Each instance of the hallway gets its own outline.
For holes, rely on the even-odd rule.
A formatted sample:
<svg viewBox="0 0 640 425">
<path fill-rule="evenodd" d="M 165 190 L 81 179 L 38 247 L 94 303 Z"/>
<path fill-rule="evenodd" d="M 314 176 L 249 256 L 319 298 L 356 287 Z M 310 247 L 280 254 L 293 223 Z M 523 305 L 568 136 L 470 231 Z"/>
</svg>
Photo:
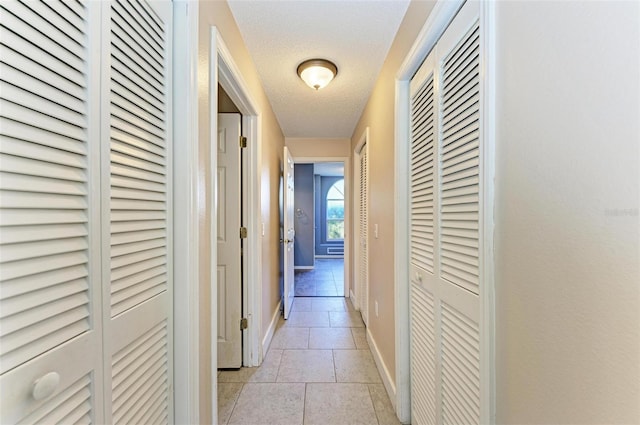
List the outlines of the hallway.
<svg viewBox="0 0 640 425">
<path fill-rule="evenodd" d="M 329 297 L 333 296 L 344 297 L 344 258 L 330 259 L 324 258 L 315 260 L 314 270 L 295 270 L 295 297 L 325 296 Z"/>
<path fill-rule="evenodd" d="M 341 425 L 345 424 L 382 425 L 399 424 L 377 370 L 366 339 L 365 329 L 359 313 L 355 311 L 348 300 L 338 297 L 321 297 L 309 298 L 297 297 L 294 302 L 292 314 L 287 321 L 281 319 L 263 364 L 257 368 L 244 368 L 237 371 L 218 371 L 218 400 L 219 424 L 240 424 L 249 425 L 268 424 Z"/>
</svg>

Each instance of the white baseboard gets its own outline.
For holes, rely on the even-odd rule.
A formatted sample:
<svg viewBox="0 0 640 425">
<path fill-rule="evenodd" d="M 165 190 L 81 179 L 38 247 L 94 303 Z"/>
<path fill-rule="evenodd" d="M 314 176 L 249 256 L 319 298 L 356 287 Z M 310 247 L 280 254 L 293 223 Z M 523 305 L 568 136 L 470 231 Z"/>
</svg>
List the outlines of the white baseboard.
<svg viewBox="0 0 640 425">
<path fill-rule="evenodd" d="M 312 266 L 294 266 L 294 270 L 312 270 L 316 267 Z"/>
<path fill-rule="evenodd" d="M 356 297 L 353 291 L 353 290 L 350 289 L 349 292 L 349 297 L 353 306 L 355 310 L 359 311 L 360 310 L 357 301 Z"/>
<path fill-rule="evenodd" d="M 263 359 L 268 350 L 276 329 L 280 315 L 282 304 L 282 299 L 278 304 L 272 316 L 272 318 L 266 333 L 263 339 L 262 344 L 262 355 Z"/>
<path fill-rule="evenodd" d="M 376 343 L 372 336 L 369 328 L 367 328 L 366 333 L 367 340 L 375 362 L 382 379 L 385 388 L 395 411 L 396 409 L 396 387 L 387 367 L 382 359 L 382 358 Z"/>
</svg>

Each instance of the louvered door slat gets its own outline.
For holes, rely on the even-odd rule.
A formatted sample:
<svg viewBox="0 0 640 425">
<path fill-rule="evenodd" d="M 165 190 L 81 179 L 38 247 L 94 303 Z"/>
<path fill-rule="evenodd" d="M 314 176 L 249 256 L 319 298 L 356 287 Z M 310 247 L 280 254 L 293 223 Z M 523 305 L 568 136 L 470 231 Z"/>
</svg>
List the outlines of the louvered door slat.
<svg viewBox="0 0 640 425">
<path fill-rule="evenodd" d="M 161 184 L 143 180 L 139 179 L 134 179 L 126 177 L 122 177 L 117 175 L 113 175 L 112 180 L 113 186 L 117 187 L 137 189 L 145 189 L 150 192 L 157 192 L 162 193 L 165 187 Z"/>
<path fill-rule="evenodd" d="M 130 80 L 130 78 L 122 74 L 115 69 L 112 75 L 112 89 L 113 93 L 127 100 L 132 94 L 139 98 L 137 106 L 142 109 L 147 113 L 161 120 L 162 118 L 162 109 L 158 109 L 155 105 L 157 99 Z"/>
<path fill-rule="evenodd" d="M 162 211 L 136 211 L 120 210 L 122 211 L 113 212 L 112 217 L 112 223 L 123 222 L 143 221 L 158 220 L 162 220 L 166 218 L 166 213 Z"/>
<path fill-rule="evenodd" d="M 160 81 L 162 78 L 162 65 L 158 62 L 158 58 L 151 53 L 132 36 L 134 32 L 129 22 L 125 21 L 116 13 L 112 13 L 112 21 L 113 25 L 112 30 L 114 46 L 120 47 L 120 50 L 125 54 L 119 57 L 120 60 L 130 60 L 133 62 L 131 71 L 135 72 L 135 68 L 140 70 L 144 70 L 144 74 L 151 73 Z M 150 85 L 149 87 L 154 91 L 157 90 Z M 161 97 L 161 91 L 157 94 Z"/>
<path fill-rule="evenodd" d="M 84 89 L 85 83 L 82 73 L 66 64 L 65 61 L 58 58 L 50 54 L 48 49 L 51 43 L 46 43 L 42 40 L 43 44 L 37 45 L 18 35 L 21 30 L 12 31 L 8 30 L 0 26 L 0 38 L 5 45 L 10 47 L 13 51 L 22 55 L 29 60 L 36 62 L 62 78 L 61 84 L 65 84 L 65 79 Z M 17 19 L 15 24 L 22 24 Z"/>
<path fill-rule="evenodd" d="M 167 389 L 167 335 L 166 322 L 162 322 L 142 335 L 140 339 L 125 347 L 113 356 L 113 418 L 115 423 L 138 423 L 145 414 L 161 409 L 166 415 L 167 405 L 166 395 Z"/>
<path fill-rule="evenodd" d="M 132 264 L 136 262 L 146 260 L 152 258 L 161 257 L 166 255 L 166 249 L 163 247 L 157 247 L 159 248 L 148 249 L 142 250 L 118 257 L 114 257 L 113 262 L 113 268 L 122 267 L 126 265 Z"/>
<path fill-rule="evenodd" d="M 78 182 L 82 182 L 84 178 L 84 170 L 76 167 L 65 167 L 60 164 L 39 159 L 11 155 L 7 155 L 0 153 L 0 161 L 6 164 L 3 168 L 5 172 L 17 174 L 26 169 L 30 170 L 31 175 L 39 177 L 44 177 L 54 179 L 68 180 Z"/>
<path fill-rule="evenodd" d="M 169 187 L 170 183 L 168 103 L 169 85 L 168 39 L 165 33 L 168 23 L 155 14 L 156 7 L 170 9 L 170 5 L 159 2 L 151 4 L 146 1 L 123 1 L 109 2 L 110 32 L 105 47 L 108 51 L 111 70 L 108 82 L 108 100 L 103 105 L 109 114 L 108 173 L 109 208 L 104 221 L 108 223 L 110 250 L 108 254 L 110 291 L 108 302 L 112 326 L 133 320 L 137 322 L 125 335 L 115 331 L 119 338 L 112 340 L 110 378 L 111 392 L 111 423 L 166 423 L 169 417 L 170 401 L 169 386 L 170 374 L 167 316 L 170 306 L 164 304 L 170 281 L 169 273 L 170 237 Z"/>
<path fill-rule="evenodd" d="M 41 257 L 79 251 L 85 251 L 88 247 L 86 238 L 81 237 L 77 238 L 66 238 L 54 240 L 48 240 L 41 238 L 38 244 L 34 245 L 32 242 L 20 243 L 15 243 L 8 246 L 0 246 L 0 258 L 7 262 L 35 259 Z"/>
<path fill-rule="evenodd" d="M 111 119 L 112 127 L 124 132 L 145 142 L 151 143 L 163 148 L 164 148 L 162 139 L 151 131 L 141 122 L 132 122 L 123 120 L 122 118 L 112 113 Z"/>
<path fill-rule="evenodd" d="M 85 14 L 85 3 L 80 0 L 64 0 L 57 2 L 46 2 L 48 6 L 66 19 L 77 28 L 82 28 Z"/>
<path fill-rule="evenodd" d="M 411 143 L 411 150 L 410 215 L 411 222 L 410 243 L 410 255 L 412 264 L 422 269 L 434 273 L 434 240 L 433 236 L 434 180 L 434 148 L 435 136 L 434 81 L 433 74 L 430 74 L 414 96 L 411 123 L 412 132 Z M 418 99 L 425 99 L 421 103 Z"/>
<path fill-rule="evenodd" d="M 66 156 L 68 161 L 74 161 L 74 157 L 67 153 L 74 153 L 84 157 L 86 154 L 86 149 L 82 142 L 76 139 L 72 139 L 64 135 L 18 122 L 10 119 L 2 115 L 0 118 L 0 127 L 3 133 L 0 137 L 0 148 L 4 152 L 29 157 L 31 151 L 40 150 L 41 152 L 37 155 L 31 156 L 35 159 L 41 158 L 39 155 L 46 150 L 46 155 L 52 160 L 63 164 Z M 29 144 L 23 142 L 34 142 Z"/>
<path fill-rule="evenodd" d="M 65 391 L 51 400 L 27 417 L 17 423 L 22 424 L 57 423 L 71 423 L 63 420 L 71 413 L 79 409 L 83 410 L 87 416 L 91 408 L 91 377 L 85 376 L 65 390 Z"/>
<path fill-rule="evenodd" d="M 164 57 L 164 47 L 158 40 L 164 40 L 164 34 L 162 22 L 157 16 L 156 13 L 149 9 L 145 3 L 139 2 L 134 2 L 127 0 L 126 4 L 131 7 L 131 11 L 129 12 L 129 16 L 137 16 L 141 19 L 137 19 L 138 23 L 143 27 L 148 37 L 148 41 L 154 45 L 156 50 L 161 57 Z"/>
<path fill-rule="evenodd" d="M 83 12 L 81 7 L 79 10 L 81 15 L 74 13 L 67 7 L 55 2 L 37 2 L 28 2 L 24 5 L 32 10 L 36 14 L 56 28 L 69 40 L 77 44 L 74 53 L 80 57 L 83 57 L 82 48 L 82 43 L 77 41 L 83 38 L 82 27 L 82 17 Z"/>
<path fill-rule="evenodd" d="M 133 3 L 128 2 L 127 7 L 123 7 L 124 3 L 122 4 L 115 3 L 113 9 L 117 13 L 113 15 L 115 20 L 117 16 L 127 22 L 131 27 L 135 33 L 135 38 L 139 45 L 144 46 L 145 49 L 157 62 L 161 67 L 163 64 L 163 54 L 164 46 L 157 40 L 161 38 L 160 33 L 152 31 L 145 19 L 145 13 L 140 14 L 138 9 L 136 9 Z M 162 83 L 162 79 L 160 79 L 159 83 Z"/>
<path fill-rule="evenodd" d="M 113 258 L 121 256 L 125 254 L 133 253 L 152 249 L 164 246 L 162 238 L 149 238 L 144 240 L 127 243 L 122 243 L 118 245 L 112 249 L 112 255 L 115 257 Z"/>
<path fill-rule="evenodd" d="M 442 115 L 445 125 L 442 135 L 442 149 L 444 153 L 441 157 L 442 174 L 447 180 L 442 187 L 442 205 L 447 206 L 478 203 L 479 183 L 479 140 L 477 136 L 479 127 L 479 53 L 478 25 L 466 35 L 463 43 L 456 47 L 444 62 Z M 443 241 L 441 266 L 443 277 L 453 283 L 479 295 L 479 277 L 477 253 L 471 253 L 467 250 L 460 252 L 457 244 L 453 244 Z M 467 239 L 477 239 L 479 226 L 478 217 L 474 215 L 459 215 L 443 209 L 441 215 L 443 234 L 454 234 Z M 460 87 L 469 87 L 474 90 L 464 96 L 457 96 L 454 92 Z M 455 255 L 474 255 L 476 260 L 461 262 Z M 461 132 L 465 134 L 460 138 Z"/>
<path fill-rule="evenodd" d="M 24 228 L 20 226 L 0 228 L 0 239 L 7 244 L 13 244 L 43 240 L 50 240 L 73 237 L 86 236 L 87 232 L 86 227 L 80 224 L 72 224 L 70 225 L 46 225 L 35 227 L 28 227 Z"/>
<path fill-rule="evenodd" d="M 80 74 L 83 74 L 83 63 L 82 58 L 71 52 L 69 48 L 75 44 L 63 41 L 62 45 L 52 38 L 58 35 L 54 32 L 44 34 L 27 22 L 28 17 L 24 16 L 29 14 L 29 9 L 21 5 L 16 7 L 13 12 L 6 8 L 13 4 L 9 2 L 1 7 L 4 9 L 3 26 L 15 34 L 18 34 L 30 43 L 40 48 L 43 53 L 47 53 L 56 58 L 56 60 L 71 68 Z M 24 18 L 18 18 L 14 13 L 17 13 Z"/>
<path fill-rule="evenodd" d="M 64 282 L 37 290 L 24 291 L 20 304 L 9 298 L 0 302 L 0 317 L 8 317 L 21 312 L 23 304 L 29 309 L 31 309 L 48 303 L 52 300 L 60 299 L 69 295 L 77 294 L 84 291 L 83 281 L 79 279 Z"/>
<path fill-rule="evenodd" d="M 411 387 L 414 400 L 413 407 L 415 411 L 412 414 L 414 423 L 421 424 L 431 424 L 436 423 L 436 370 L 435 359 L 436 355 L 435 326 L 435 312 L 433 296 L 420 285 L 414 282 L 411 285 L 411 319 L 417 326 L 411 326 L 412 350 L 411 354 L 412 372 L 413 377 Z"/>
<path fill-rule="evenodd" d="M 51 116 L 1 98 L 0 101 L 0 112 L 4 117 L 23 124 L 30 125 L 49 132 L 63 135 L 81 141 L 86 137 L 85 131 L 80 127 L 68 122 L 57 119 Z"/>
<path fill-rule="evenodd" d="M 85 106 L 82 101 L 61 91 L 47 83 L 41 81 L 4 64 L 0 63 L 0 78 L 8 84 L 3 89 L 3 98 L 9 101 L 52 116 L 78 126 L 82 126 L 83 122 L 82 113 Z"/>
<path fill-rule="evenodd" d="M 112 175 L 117 176 L 135 179 L 139 181 L 141 185 L 145 182 L 150 182 L 163 184 L 165 180 L 164 179 L 163 175 L 134 168 L 127 165 L 123 165 L 115 163 L 113 163 L 111 169 Z"/>
<path fill-rule="evenodd" d="M 50 88 L 47 89 L 60 95 L 64 95 L 81 99 L 83 95 L 83 88 L 66 79 L 61 79 L 51 72 L 52 71 L 35 60 L 38 58 L 25 57 L 14 48 L 18 46 L 11 45 L 7 46 L 0 44 L 0 57 L 4 58 L 7 68 L 13 68 L 19 70 L 24 74 L 23 79 L 29 79 L 33 81 L 40 81 Z M 0 32 L 3 36 L 3 42 L 5 37 L 4 33 Z M 9 81 L 11 83 L 15 85 L 16 81 Z"/>
<path fill-rule="evenodd" d="M 361 312 L 366 323 L 368 319 L 368 226 L 368 149 L 365 140 L 365 145 L 361 147 L 360 154 L 359 207 L 359 234 L 360 238 L 359 265 L 359 276 L 361 300 Z"/>
<path fill-rule="evenodd" d="M 22 175 L 15 173 L 6 173 L 4 172 L 0 174 L 0 189 L 27 192 L 35 192 L 68 195 L 77 195 L 81 196 L 86 195 L 86 189 L 83 183 L 38 176 L 28 175 Z M 63 174 L 66 170 L 58 170 Z"/>
<path fill-rule="evenodd" d="M 113 96 L 112 101 L 114 105 L 129 113 L 134 115 L 143 120 L 147 123 L 158 128 L 161 132 L 164 129 L 162 120 L 144 108 L 131 102 L 127 98 L 120 95 L 118 91 L 112 90 Z"/>
<path fill-rule="evenodd" d="M 443 397 L 443 406 L 450 406 L 451 410 L 456 409 L 468 420 L 478 424 L 480 418 L 479 371 L 479 333 L 477 325 L 450 306 L 444 304 L 442 317 L 443 327 L 443 337 L 449 343 L 443 344 L 443 357 L 451 361 L 443 368 L 443 387 L 447 389 L 447 397 Z M 465 374 L 465 368 L 469 369 Z M 463 329 L 467 329 L 466 333 Z"/>
<path fill-rule="evenodd" d="M 162 147 L 141 139 L 129 133 L 127 133 L 116 128 L 112 128 L 112 140 L 124 146 L 137 149 L 138 151 L 147 152 L 153 155 L 160 157 L 164 157 L 165 152 L 163 147 Z"/>
</svg>

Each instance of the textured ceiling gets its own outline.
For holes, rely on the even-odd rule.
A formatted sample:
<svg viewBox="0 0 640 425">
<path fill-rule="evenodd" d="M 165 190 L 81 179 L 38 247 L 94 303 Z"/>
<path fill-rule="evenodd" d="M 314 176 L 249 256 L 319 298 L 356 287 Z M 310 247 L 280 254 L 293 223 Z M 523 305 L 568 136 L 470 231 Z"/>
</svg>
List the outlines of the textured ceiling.
<svg viewBox="0 0 640 425">
<path fill-rule="evenodd" d="M 229 4 L 260 76 L 265 90 L 282 129 L 286 137 L 338 138 L 350 137 L 368 99 L 384 60 L 408 6 L 408 0 L 259 0 L 229 0 Z M 315 92 L 297 77 L 296 70 L 299 63 L 310 58 L 327 58 L 338 66 L 338 75 L 327 87 Z"/>
</svg>

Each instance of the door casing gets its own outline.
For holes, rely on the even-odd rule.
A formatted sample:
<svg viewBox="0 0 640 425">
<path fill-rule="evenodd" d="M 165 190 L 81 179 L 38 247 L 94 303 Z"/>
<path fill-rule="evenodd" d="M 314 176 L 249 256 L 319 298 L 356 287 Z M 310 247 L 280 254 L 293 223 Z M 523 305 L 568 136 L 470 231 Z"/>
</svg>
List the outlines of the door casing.
<svg viewBox="0 0 640 425">
<path fill-rule="evenodd" d="M 353 206 L 351 201 L 352 193 L 352 173 L 351 162 L 349 157 L 310 157 L 296 156 L 292 153 L 295 164 L 307 164 L 327 162 L 344 162 L 345 196 L 345 227 L 344 250 L 344 296 L 348 298 L 350 293 L 351 271 L 351 247 L 352 243 L 351 239 L 352 213 L 351 213 Z"/>
</svg>

